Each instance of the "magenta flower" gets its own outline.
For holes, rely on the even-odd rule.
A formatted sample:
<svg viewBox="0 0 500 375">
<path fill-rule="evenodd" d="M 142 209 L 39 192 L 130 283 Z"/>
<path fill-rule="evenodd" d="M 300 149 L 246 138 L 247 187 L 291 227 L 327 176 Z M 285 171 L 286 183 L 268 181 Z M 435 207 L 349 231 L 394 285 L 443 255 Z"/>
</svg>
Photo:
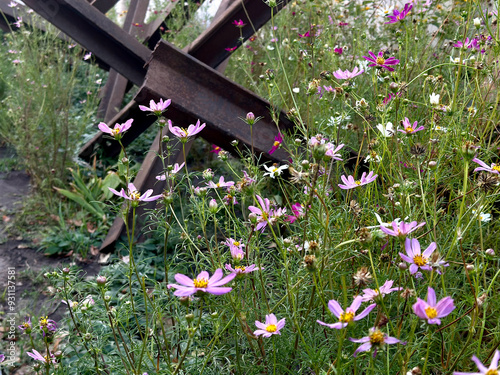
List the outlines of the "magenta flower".
<svg viewBox="0 0 500 375">
<path fill-rule="evenodd" d="M 392 286 L 394 282 L 393 280 L 388 280 L 378 289 L 363 289 L 364 294 L 363 294 L 362 298 L 362 302 L 375 301 L 376 298 L 381 297 L 394 291 L 398 291 L 402 289 L 401 287 L 392 287 Z"/>
<path fill-rule="evenodd" d="M 377 56 L 373 52 L 369 51 L 368 54 L 369 52 L 370 57 L 364 56 L 363 57 L 367 60 L 373 63 L 368 65 L 372 67 L 382 68 L 392 72 L 392 71 L 396 70 L 389 65 L 397 65 L 399 62 L 399 60 L 393 57 L 390 57 L 387 59 L 384 58 L 384 51 L 380 51 Z"/>
<path fill-rule="evenodd" d="M 191 124 L 187 129 L 182 128 L 175 126 L 173 126 L 171 121 L 169 120 L 168 119 L 169 128 L 170 132 L 179 138 L 183 143 L 187 142 L 188 138 L 197 134 L 202 130 L 205 128 L 206 124 L 204 123 L 200 125 L 200 120 L 197 121 L 196 125 Z"/>
<path fill-rule="evenodd" d="M 410 3 L 406 3 L 402 12 L 400 12 L 396 9 L 393 10 L 393 15 L 388 15 L 389 21 L 385 23 L 388 24 L 396 23 L 403 20 L 408 14 L 412 8 L 414 6 Z"/>
<path fill-rule="evenodd" d="M 239 46 L 233 46 L 235 47 L 231 47 L 225 48 L 226 51 L 231 52 L 235 51 L 238 47 Z"/>
<path fill-rule="evenodd" d="M 254 335 L 257 336 L 261 335 L 265 337 L 269 337 L 272 335 L 280 334 L 280 330 L 285 326 L 285 317 L 278 322 L 275 314 L 270 314 L 266 316 L 265 324 L 255 320 L 255 324 L 259 329 L 253 332 Z"/>
<path fill-rule="evenodd" d="M 485 171 L 496 174 L 500 174 L 500 165 L 493 163 L 492 163 L 490 167 L 487 164 L 480 160 L 476 158 L 472 159 L 472 161 L 480 165 L 481 166 L 477 168 L 473 171 L 475 172 L 480 171 Z"/>
<path fill-rule="evenodd" d="M 359 308 L 363 300 L 362 296 L 357 296 L 353 301 L 350 307 L 344 311 L 336 300 L 329 300 L 328 307 L 333 314 L 339 319 L 339 322 L 332 324 L 328 324 L 321 321 L 317 320 L 317 323 L 328 327 L 334 329 L 342 329 L 346 327 L 351 322 L 360 320 L 367 316 L 376 306 L 375 303 L 370 305 L 366 308 L 358 315 L 356 315 L 356 312 Z"/>
<path fill-rule="evenodd" d="M 118 124 L 118 123 L 114 125 L 113 129 L 112 129 L 106 124 L 102 122 L 98 125 L 99 130 L 100 130 L 104 133 L 106 133 L 111 135 L 117 140 L 121 139 L 122 134 L 130 128 L 132 124 L 133 120 L 134 119 L 130 119 L 125 122 L 126 123 L 120 124 Z"/>
<path fill-rule="evenodd" d="M 437 246 L 435 242 L 432 242 L 426 250 L 421 254 L 421 248 L 418 240 L 406 238 L 405 243 L 405 247 L 407 255 L 400 253 L 399 254 L 404 261 L 410 263 L 410 272 L 412 275 L 416 273 L 419 268 L 423 270 L 430 271 L 432 268 L 429 263 L 429 259 L 432 254 Z"/>
<path fill-rule="evenodd" d="M 310 31 L 308 31 L 304 34 L 302 34 L 298 33 L 299 38 L 310 37 Z"/>
<path fill-rule="evenodd" d="M 214 144 L 212 144 L 212 150 L 210 150 L 211 153 L 215 153 L 215 154 L 219 155 L 220 151 L 222 151 L 221 147 L 218 146 Z"/>
<path fill-rule="evenodd" d="M 374 327 L 369 330 L 369 335 L 360 339 L 355 339 L 349 338 L 350 341 L 357 343 L 362 343 L 362 345 L 357 348 L 353 355 L 355 358 L 359 352 L 365 352 L 371 350 L 373 347 L 374 349 L 373 357 L 375 357 L 379 349 L 380 349 L 386 344 L 393 344 L 400 343 L 404 345 L 405 343 L 396 338 L 389 336 L 381 331 L 378 327 Z"/>
<path fill-rule="evenodd" d="M 500 370 L 498 364 L 500 357 L 500 351 L 495 349 L 495 353 L 492 359 L 490 366 L 487 369 L 478 358 L 474 355 L 472 356 L 472 360 L 476 365 L 480 372 L 466 372 L 468 373 L 460 372 L 453 372 L 453 375 L 492 375 L 499 374 Z"/>
<path fill-rule="evenodd" d="M 230 287 L 221 287 L 233 280 L 236 274 L 231 274 L 223 278 L 223 271 L 219 267 L 210 279 L 208 271 L 202 271 L 194 280 L 184 275 L 179 273 L 174 276 L 175 280 L 182 285 L 172 284 L 168 284 L 167 289 L 174 288 L 178 289 L 174 293 L 175 296 L 183 297 L 192 295 L 198 292 L 202 292 L 217 295 L 221 295 L 229 292 L 233 289 Z"/>
<path fill-rule="evenodd" d="M 242 28 L 246 25 L 241 19 L 239 20 L 235 20 L 231 23 L 234 25 L 238 28 Z"/>
<path fill-rule="evenodd" d="M 108 188 L 112 193 L 116 195 L 135 202 L 143 201 L 147 202 L 156 200 L 162 197 L 159 195 L 151 196 L 153 189 L 148 189 L 142 196 L 137 190 L 133 183 L 128 183 L 128 190 L 127 194 L 123 188 L 119 192 L 112 188 Z"/>
<path fill-rule="evenodd" d="M 45 363 L 50 363 L 48 362 L 56 363 L 55 358 L 53 354 L 50 354 L 50 356 L 46 355 L 47 356 L 42 356 L 37 350 L 33 349 L 33 353 L 29 352 L 26 353 L 27 355 L 36 360 Z"/>
<path fill-rule="evenodd" d="M 373 175 L 373 171 L 370 171 L 368 175 L 367 176 L 365 171 L 363 173 L 360 180 L 356 180 L 351 176 L 345 177 L 345 175 L 342 175 L 341 178 L 344 184 L 338 184 L 338 186 L 342 189 L 346 190 L 358 187 L 372 182 L 376 179 L 378 175 Z"/>
<path fill-rule="evenodd" d="M 287 219 L 292 225 L 298 218 L 305 216 L 304 208 L 302 204 L 298 203 L 294 203 L 291 208 L 294 215 L 289 215 Z"/>
<path fill-rule="evenodd" d="M 271 154 L 275 152 L 278 148 L 280 148 L 283 141 L 283 139 L 281 133 L 279 133 L 276 137 L 275 135 L 275 140 L 272 147 L 269 151 L 268 153 Z"/>
<path fill-rule="evenodd" d="M 406 134 L 409 135 L 413 134 L 417 132 L 425 129 L 424 126 L 421 126 L 417 128 L 418 122 L 419 121 L 415 121 L 413 124 L 413 126 L 410 122 L 409 119 L 405 117 L 405 120 L 402 121 L 402 126 L 403 124 L 404 129 L 397 129 L 397 130 Z"/>
<path fill-rule="evenodd" d="M 418 225 L 416 220 L 410 223 L 405 223 L 404 221 L 400 222 L 394 220 L 391 224 L 393 229 L 392 230 L 382 225 L 380 226 L 380 230 L 388 235 L 398 237 L 406 237 L 408 234 L 425 225 L 427 223 L 423 222 Z"/>
<path fill-rule="evenodd" d="M 352 72 L 351 72 L 347 70 L 343 71 L 340 69 L 336 71 L 333 72 L 334 77 L 338 79 L 343 79 L 343 80 L 347 79 L 351 79 L 363 73 L 364 71 L 365 70 L 360 70 L 356 67 L 355 67 Z"/>
<path fill-rule="evenodd" d="M 184 162 L 181 164 L 175 163 L 175 165 L 173 166 L 169 165 L 167 168 L 166 172 L 160 175 L 156 176 L 156 179 L 161 181 L 165 181 L 167 177 L 170 177 L 176 174 L 183 168 L 185 163 Z"/>
<path fill-rule="evenodd" d="M 212 182 L 214 181 L 210 181 L 207 183 L 207 187 L 210 188 L 214 188 L 229 187 L 234 185 L 236 183 L 233 181 L 229 181 L 225 182 L 223 176 L 222 176 L 218 179 L 220 180 L 216 183 Z"/>
<path fill-rule="evenodd" d="M 259 269 L 255 264 L 248 266 L 236 266 L 233 268 L 230 264 L 226 264 L 225 266 L 226 270 L 227 270 L 239 276 L 255 271 L 259 270 Z"/>
<path fill-rule="evenodd" d="M 343 48 L 341 47 L 335 47 L 333 51 L 333 52 L 337 54 L 342 55 L 343 51 Z"/>
<path fill-rule="evenodd" d="M 326 149 L 325 156 L 338 161 L 342 161 L 341 155 L 337 153 L 344 147 L 344 144 L 341 144 L 335 148 L 334 144 L 330 142 L 329 142 L 325 144 Z"/>
<path fill-rule="evenodd" d="M 156 103 L 152 100 L 150 100 L 150 107 L 142 106 L 144 105 L 139 105 L 139 109 L 142 111 L 148 111 L 153 112 L 156 116 L 160 116 L 167 108 L 171 103 L 171 100 L 169 99 L 165 101 L 164 102 L 162 98 L 160 98 L 160 102 Z"/>
<path fill-rule="evenodd" d="M 452 46 L 456 48 L 462 48 L 466 49 L 468 48 L 472 48 L 472 41 L 470 41 L 468 37 L 462 42 L 463 41 L 458 41 L 454 44 Z"/>
<path fill-rule="evenodd" d="M 427 320 L 427 324 L 435 324 L 440 325 L 441 323 L 440 317 L 441 318 L 445 317 L 451 313 L 455 308 L 452 298 L 448 296 L 442 299 L 436 303 L 436 295 L 434 289 L 428 286 L 427 302 L 417 297 L 417 301 L 412 307 L 414 312 L 419 318 Z"/>
</svg>

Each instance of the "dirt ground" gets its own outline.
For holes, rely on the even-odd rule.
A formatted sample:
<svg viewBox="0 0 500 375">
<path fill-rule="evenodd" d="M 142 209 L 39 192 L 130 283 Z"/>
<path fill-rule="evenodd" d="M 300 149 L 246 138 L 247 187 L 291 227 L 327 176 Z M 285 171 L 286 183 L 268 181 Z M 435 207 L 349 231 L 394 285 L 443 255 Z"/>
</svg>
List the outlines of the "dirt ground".
<svg viewBox="0 0 500 375">
<path fill-rule="evenodd" d="M 30 178 L 24 171 L 13 171 L 6 173 L 0 172 L 0 331 L 0 353 L 7 355 L 6 350 L 10 341 L 8 334 L 13 322 L 8 319 L 14 317 L 16 327 L 22 323 L 27 315 L 39 316 L 45 315 L 57 322 L 66 312 L 65 305 L 54 299 L 43 274 L 55 268 L 61 268 L 75 263 L 74 259 L 66 257 L 48 257 L 38 251 L 34 245 L 22 237 L 11 235 L 6 226 L 20 214 L 19 210 L 23 197 L 30 193 Z M 25 365 L 12 368 L 0 368 L 0 374 L 33 374 L 33 368 Z M 75 262 L 88 276 L 96 275 L 100 268 L 97 262 Z M 0 159 L 12 156 L 4 147 L 0 147 Z M 20 348 L 17 348 L 17 357 L 20 353 Z M 19 330 L 15 334 L 19 336 Z"/>
</svg>

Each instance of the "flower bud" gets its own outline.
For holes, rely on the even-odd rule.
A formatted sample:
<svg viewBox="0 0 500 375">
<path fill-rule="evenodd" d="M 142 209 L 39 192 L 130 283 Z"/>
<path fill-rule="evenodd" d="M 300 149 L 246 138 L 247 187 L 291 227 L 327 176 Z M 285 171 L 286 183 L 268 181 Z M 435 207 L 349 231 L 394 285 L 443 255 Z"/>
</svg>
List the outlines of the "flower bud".
<svg viewBox="0 0 500 375">
<path fill-rule="evenodd" d="M 481 25 L 481 19 L 479 18 L 474 18 L 473 21 L 474 26 L 479 29 Z"/>
<path fill-rule="evenodd" d="M 180 301 L 181 305 L 188 307 L 190 303 L 190 298 L 189 296 L 179 297 L 179 303 Z"/>
<path fill-rule="evenodd" d="M 465 267 L 467 271 L 473 271 L 474 269 L 474 265 L 470 264 L 467 264 L 466 267 Z"/>
<path fill-rule="evenodd" d="M 257 215 L 254 213 L 250 213 L 248 216 L 248 218 L 252 224 L 256 224 L 257 222 Z"/>
<path fill-rule="evenodd" d="M 211 199 L 209 203 L 209 211 L 213 214 L 217 213 L 218 209 L 218 205 L 216 200 L 215 199 Z"/>
<path fill-rule="evenodd" d="M 408 267 L 406 263 L 402 262 L 401 261 L 398 265 L 399 269 L 404 270 L 406 270 Z"/>
<path fill-rule="evenodd" d="M 194 314 L 190 313 L 191 314 L 186 314 L 185 317 L 186 321 L 191 322 L 193 321 L 195 317 Z"/>
<path fill-rule="evenodd" d="M 250 112 L 248 113 L 247 113 L 246 117 L 246 121 L 248 125 L 253 125 L 255 122 L 256 117 L 255 117 L 254 113 Z"/>
<path fill-rule="evenodd" d="M 208 181 L 211 181 L 213 179 L 214 175 L 214 174 L 211 168 L 207 168 L 209 169 L 205 169 L 202 173 L 203 178 Z"/>
<path fill-rule="evenodd" d="M 96 279 L 97 285 L 102 286 L 104 286 L 106 284 L 107 280 L 105 276 L 97 276 Z"/>
<path fill-rule="evenodd" d="M 491 248 L 488 249 L 484 252 L 489 256 L 493 256 L 491 257 L 495 256 L 495 251 Z"/>
<path fill-rule="evenodd" d="M 428 165 L 430 169 L 435 169 L 437 166 L 437 162 L 435 161 L 429 161 Z"/>
<path fill-rule="evenodd" d="M 70 269 L 66 267 L 62 269 L 63 274 L 67 274 L 66 275 L 70 273 Z"/>
</svg>

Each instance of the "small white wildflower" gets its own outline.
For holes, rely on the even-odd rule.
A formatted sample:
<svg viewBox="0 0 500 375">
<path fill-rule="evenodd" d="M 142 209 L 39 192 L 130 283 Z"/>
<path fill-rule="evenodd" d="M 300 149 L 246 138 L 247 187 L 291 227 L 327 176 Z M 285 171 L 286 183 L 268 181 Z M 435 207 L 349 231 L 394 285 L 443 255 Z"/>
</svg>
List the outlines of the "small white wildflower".
<svg viewBox="0 0 500 375">
<path fill-rule="evenodd" d="M 386 122 L 388 123 L 384 126 L 383 124 L 378 124 L 377 127 L 380 131 L 384 137 L 391 137 L 395 134 L 393 124 L 390 122 Z"/>
<path fill-rule="evenodd" d="M 274 178 L 282 174 L 284 170 L 288 169 L 288 165 L 284 165 L 280 166 L 273 165 L 270 167 L 269 167 L 266 165 L 264 165 L 264 167 L 267 171 L 268 172 L 264 173 L 264 176 L 269 176 L 272 178 Z"/>
<path fill-rule="evenodd" d="M 430 104 L 433 105 L 439 105 L 440 99 L 440 94 L 436 94 L 433 92 L 430 96 Z"/>
</svg>

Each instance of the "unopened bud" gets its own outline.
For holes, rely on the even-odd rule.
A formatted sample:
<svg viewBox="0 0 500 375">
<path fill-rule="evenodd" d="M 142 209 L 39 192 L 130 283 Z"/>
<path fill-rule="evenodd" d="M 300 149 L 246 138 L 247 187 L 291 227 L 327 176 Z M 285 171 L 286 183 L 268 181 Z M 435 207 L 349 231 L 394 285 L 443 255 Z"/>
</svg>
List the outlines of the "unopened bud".
<svg viewBox="0 0 500 375">
<path fill-rule="evenodd" d="M 213 214 L 217 213 L 218 209 L 218 205 L 216 200 L 215 199 L 211 199 L 209 203 L 209 211 Z"/>
<path fill-rule="evenodd" d="M 430 167 L 428 168 L 435 169 L 437 166 L 437 162 L 435 161 L 429 161 L 428 166 Z"/>
<path fill-rule="evenodd" d="M 398 265 L 399 269 L 404 270 L 406 270 L 408 267 L 406 263 L 402 262 L 401 261 Z"/>
<path fill-rule="evenodd" d="M 185 317 L 186 321 L 191 322 L 193 321 L 195 317 L 194 314 L 190 313 L 191 314 L 186 314 Z"/>
<path fill-rule="evenodd" d="M 488 249 L 484 252 L 489 256 L 493 256 L 491 257 L 495 256 L 495 251 L 491 248 Z"/>
<path fill-rule="evenodd" d="M 104 286 L 106 284 L 107 280 L 105 276 L 97 276 L 96 279 L 97 285 L 102 286 Z"/>
<path fill-rule="evenodd" d="M 466 267 L 465 267 L 467 271 L 473 271 L 474 269 L 474 265 L 470 264 L 467 264 Z"/>
</svg>

